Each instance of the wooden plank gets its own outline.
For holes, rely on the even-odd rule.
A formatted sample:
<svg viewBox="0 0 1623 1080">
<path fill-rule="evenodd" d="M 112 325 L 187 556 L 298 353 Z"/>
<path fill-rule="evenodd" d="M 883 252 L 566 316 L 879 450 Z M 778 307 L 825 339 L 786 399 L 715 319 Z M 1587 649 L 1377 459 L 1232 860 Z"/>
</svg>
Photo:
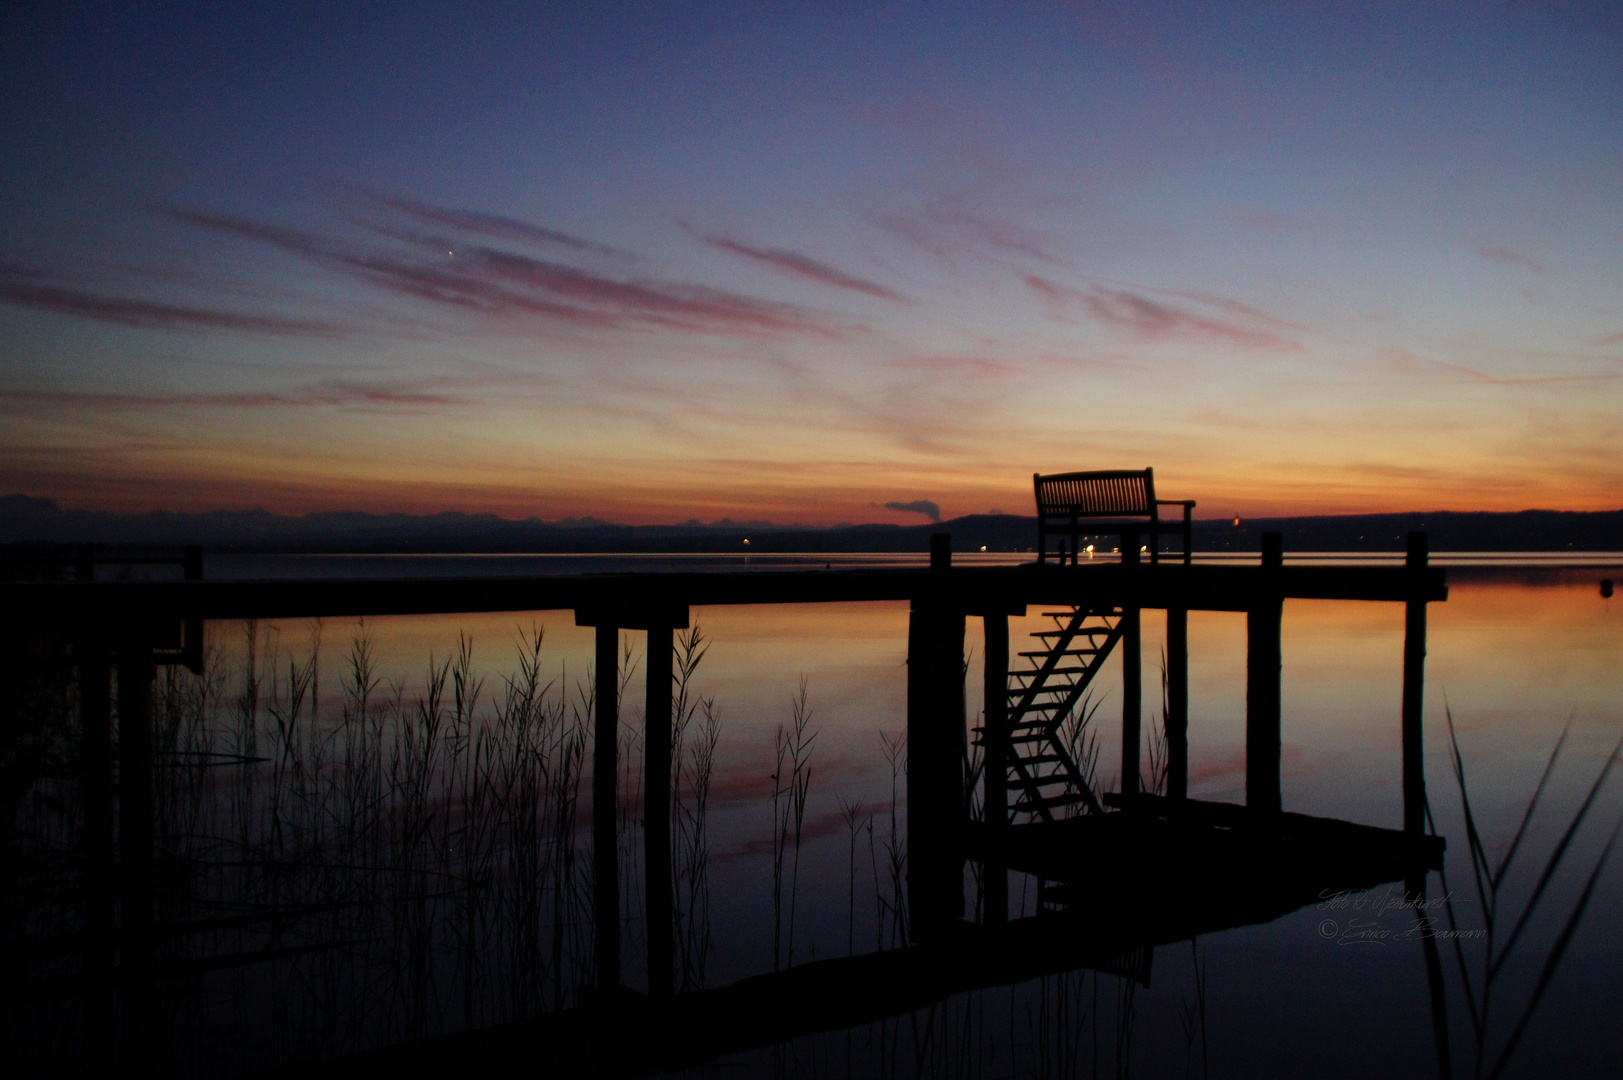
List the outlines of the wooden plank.
<svg viewBox="0 0 1623 1080">
<path fill-rule="evenodd" d="M 59 625 L 99 618 L 151 620 L 345 617 L 367 615 L 606 609 L 646 610 L 660 606 L 927 600 L 967 610 L 1012 604 L 1055 605 L 1096 603 L 1155 608 L 1247 611 L 1264 585 L 1284 597 L 1402 602 L 1446 600 L 1445 572 L 1436 568 L 1414 571 L 1399 567 L 1283 567 L 1265 582 L 1258 567 L 1161 564 L 1149 570 L 1111 565 L 1069 567 L 958 567 L 949 574 L 920 569 L 603 575 L 590 577 L 244 582 L 16 582 L 0 584 L 0 608 L 18 619 Z"/>
</svg>

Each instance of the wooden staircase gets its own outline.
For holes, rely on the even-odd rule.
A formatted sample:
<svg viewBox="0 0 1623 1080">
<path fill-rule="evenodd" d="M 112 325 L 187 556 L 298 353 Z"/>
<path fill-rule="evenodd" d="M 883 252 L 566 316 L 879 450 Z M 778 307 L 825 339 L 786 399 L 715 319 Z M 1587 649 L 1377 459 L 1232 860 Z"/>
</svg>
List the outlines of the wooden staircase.
<svg viewBox="0 0 1623 1080">
<path fill-rule="evenodd" d="M 1010 821 L 1051 821 L 1074 814 L 1079 805 L 1091 814 L 1104 812 L 1064 739 L 1063 723 L 1081 704 L 1085 692 L 1122 635 L 1121 609 L 1080 607 L 1069 610 L 1043 613 L 1054 621 L 1054 629 L 1033 634 L 1045 647 L 1019 653 L 1031 662 L 1028 670 L 1011 671 L 1008 690 L 1006 785 L 1015 798 L 1009 808 Z M 976 741 L 986 744 L 985 728 L 979 730 Z"/>
</svg>

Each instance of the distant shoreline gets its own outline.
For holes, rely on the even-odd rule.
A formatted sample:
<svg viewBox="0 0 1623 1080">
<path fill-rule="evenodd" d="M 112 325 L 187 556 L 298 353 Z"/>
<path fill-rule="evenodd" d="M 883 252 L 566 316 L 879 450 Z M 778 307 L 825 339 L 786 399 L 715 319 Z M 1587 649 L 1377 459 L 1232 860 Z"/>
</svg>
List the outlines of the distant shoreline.
<svg viewBox="0 0 1623 1080">
<path fill-rule="evenodd" d="M 198 544 L 218 552 L 270 554 L 550 554 L 895 553 L 928 551 L 932 533 L 950 532 L 955 551 L 1021 552 L 1036 544 L 1035 518 L 1017 515 L 975 515 L 915 525 L 863 524 L 824 527 L 784 526 L 752 521 L 633 526 L 586 519 L 551 522 L 454 513 L 416 516 L 336 512 L 293 517 L 263 511 L 129 514 L 63 510 L 51 500 L 12 495 L 0 497 L 0 545 L 12 553 L 93 543 L 116 551 Z M 1203 520 L 1195 522 L 1194 548 L 1205 553 L 1259 551 L 1262 532 L 1281 531 L 1286 552 L 1401 553 L 1408 531 L 1427 532 L 1433 552 L 1623 552 L 1623 511 L 1578 512 L 1530 510 L 1518 512 L 1437 512 Z"/>
</svg>

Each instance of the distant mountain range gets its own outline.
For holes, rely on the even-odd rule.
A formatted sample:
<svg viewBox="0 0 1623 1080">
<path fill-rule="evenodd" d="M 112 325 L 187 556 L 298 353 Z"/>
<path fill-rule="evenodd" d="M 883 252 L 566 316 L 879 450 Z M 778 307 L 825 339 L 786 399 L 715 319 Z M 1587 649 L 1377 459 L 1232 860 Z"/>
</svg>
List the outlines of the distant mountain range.
<svg viewBox="0 0 1623 1080">
<path fill-rule="evenodd" d="M 247 552 L 720 552 L 748 550 L 756 552 L 892 552 L 928 550 L 931 533 L 951 532 L 955 550 L 1021 551 L 1035 546 L 1035 518 L 1013 515 L 975 515 L 913 526 L 874 524 L 817 527 L 729 521 L 642 526 L 621 525 L 592 518 L 555 521 L 506 519 L 489 514 L 380 515 L 346 510 L 288 517 L 261 510 L 131 514 L 62 509 L 53 500 L 22 495 L 0 496 L 0 544 L 13 546 L 97 544 L 127 547 L 172 547 L 188 544 Z M 1427 531 L 1434 551 L 1623 551 L 1623 511 L 1581 512 L 1531 510 L 1512 513 L 1478 512 L 1406 513 L 1197 521 L 1196 551 L 1256 551 L 1263 531 L 1281 531 L 1290 551 L 1402 551 L 1409 530 Z"/>
</svg>

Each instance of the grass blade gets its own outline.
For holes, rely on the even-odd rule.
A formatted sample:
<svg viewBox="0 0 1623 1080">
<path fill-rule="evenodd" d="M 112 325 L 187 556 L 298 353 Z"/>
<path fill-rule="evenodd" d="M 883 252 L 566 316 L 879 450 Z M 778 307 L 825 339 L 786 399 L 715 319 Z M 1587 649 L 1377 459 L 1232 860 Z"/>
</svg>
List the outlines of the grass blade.
<svg viewBox="0 0 1623 1080">
<path fill-rule="evenodd" d="M 1620 737 L 1549 859 L 1525 907 L 1497 956 L 1489 960 L 1488 976 L 1491 980 L 1507 958 L 1540 901 L 1564 857 L 1575 835 L 1588 814 L 1605 781 L 1623 753 L 1623 737 Z"/>
<path fill-rule="evenodd" d="M 1506 1067 L 1543 995 L 1552 979 L 1574 935 L 1592 897 L 1596 885 L 1620 834 L 1623 830 L 1623 816 L 1614 828 L 1540 973 L 1539 978 L 1529 999 L 1489 1075 L 1491 1080 L 1500 1076 Z M 1608 763 L 1616 760 L 1616 751 Z"/>
<path fill-rule="evenodd" d="M 1492 884 L 1496 889 L 1505 878 L 1533 817 L 1538 803 L 1552 775 L 1562 749 L 1572 728 L 1576 713 L 1575 709 L 1569 717 L 1557 742 L 1552 750 L 1542 775 L 1529 801 L 1524 814 L 1505 854 L 1491 878 Z"/>
</svg>

